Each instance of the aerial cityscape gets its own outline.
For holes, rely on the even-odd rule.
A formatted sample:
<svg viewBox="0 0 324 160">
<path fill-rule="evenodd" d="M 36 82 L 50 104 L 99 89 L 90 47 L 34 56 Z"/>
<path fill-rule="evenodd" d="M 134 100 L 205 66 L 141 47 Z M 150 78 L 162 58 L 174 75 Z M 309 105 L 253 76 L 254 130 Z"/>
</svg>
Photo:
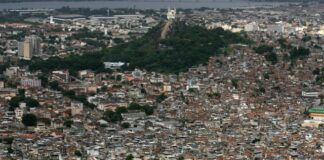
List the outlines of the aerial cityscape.
<svg viewBox="0 0 324 160">
<path fill-rule="evenodd" d="M 180 0 L 124 1 L 59 1 L 23 0 L 11 1 L 0 1 L 0 160 L 242 160 L 269 160 L 324 160 L 324 2 L 320 0 L 303 1 L 295 0 L 278 1 L 266 0 L 219 0 L 201 0 L 186 2 Z M 86 8 L 88 2 L 97 5 Z M 105 5 L 116 5 L 111 7 Z"/>
</svg>

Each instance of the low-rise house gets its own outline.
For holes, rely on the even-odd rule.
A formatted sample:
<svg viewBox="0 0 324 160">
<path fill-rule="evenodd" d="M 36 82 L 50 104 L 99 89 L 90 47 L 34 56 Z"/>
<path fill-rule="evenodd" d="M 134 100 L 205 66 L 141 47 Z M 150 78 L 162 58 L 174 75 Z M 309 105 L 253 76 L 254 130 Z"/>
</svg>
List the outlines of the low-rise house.
<svg viewBox="0 0 324 160">
<path fill-rule="evenodd" d="M 134 121 L 136 120 L 145 118 L 146 114 L 143 112 L 133 111 L 135 112 L 122 113 L 121 115 L 124 121 Z"/>
<path fill-rule="evenodd" d="M 71 103 L 71 112 L 72 116 L 79 115 L 81 115 L 83 111 L 83 103 L 75 101 L 74 101 L 72 102 Z"/>
</svg>

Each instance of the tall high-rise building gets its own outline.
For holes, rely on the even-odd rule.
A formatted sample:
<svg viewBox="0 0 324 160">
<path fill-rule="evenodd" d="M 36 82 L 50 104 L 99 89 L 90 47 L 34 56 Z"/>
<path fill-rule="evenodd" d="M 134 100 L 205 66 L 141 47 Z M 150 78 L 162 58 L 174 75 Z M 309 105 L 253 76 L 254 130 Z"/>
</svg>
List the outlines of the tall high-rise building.
<svg viewBox="0 0 324 160">
<path fill-rule="evenodd" d="M 34 55 L 39 55 L 41 51 L 41 45 L 40 47 L 41 38 L 37 37 L 39 36 L 31 35 L 33 36 L 25 37 L 25 40 L 23 42 L 19 42 L 18 45 L 18 56 L 26 60 L 30 60 Z"/>
<path fill-rule="evenodd" d="M 23 44 L 23 59 L 30 60 L 32 57 L 33 53 L 32 51 L 32 47 L 30 42 L 28 39 L 24 41 Z"/>
<path fill-rule="evenodd" d="M 31 36 L 25 38 L 25 39 L 29 39 L 29 40 L 32 50 L 33 55 L 39 55 L 41 50 L 41 45 L 40 47 L 41 39 L 41 38 L 35 35 L 31 35 Z"/>
<path fill-rule="evenodd" d="M 23 54 L 24 50 L 24 42 L 18 42 L 18 55 L 19 57 L 23 57 L 23 56 L 24 52 Z"/>
</svg>

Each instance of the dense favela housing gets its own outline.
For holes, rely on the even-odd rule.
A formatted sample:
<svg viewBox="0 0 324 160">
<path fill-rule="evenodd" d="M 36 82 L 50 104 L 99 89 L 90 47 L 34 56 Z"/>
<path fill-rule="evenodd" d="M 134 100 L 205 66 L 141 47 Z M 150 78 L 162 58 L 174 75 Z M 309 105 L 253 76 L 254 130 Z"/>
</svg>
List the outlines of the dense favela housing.
<svg viewBox="0 0 324 160">
<path fill-rule="evenodd" d="M 173 8 L 157 10 L 123 9 L 74 9 L 67 7 L 45 10 L 5 10 L 0 13 L 0 159 L 35 160 L 51 159 L 64 160 L 79 160 L 83 159 L 96 160 L 183 160 L 249 159 L 323 159 L 324 153 L 324 3 L 293 3 L 286 6 L 218 9 L 212 8 L 189 9 Z"/>
</svg>

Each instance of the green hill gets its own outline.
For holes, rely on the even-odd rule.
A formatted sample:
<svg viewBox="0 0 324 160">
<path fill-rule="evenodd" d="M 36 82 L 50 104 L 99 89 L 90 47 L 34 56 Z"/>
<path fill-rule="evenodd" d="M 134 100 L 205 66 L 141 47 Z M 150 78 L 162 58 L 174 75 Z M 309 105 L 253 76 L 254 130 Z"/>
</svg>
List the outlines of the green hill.
<svg viewBox="0 0 324 160">
<path fill-rule="evenodd" d="M 167 38 L 162 40 L 160 38 L 161 26 L 155 28 L 143 37 L 137 40 L 106 50 L 102 61 L 118 61 L 129 62 L 132 67 L 144 68 L 151 71 L 176 73 L 182 71 L 186 71 L 189 67 L 207 62 L 210 56 L 222 53 L 220 49 L 230 44 L 235 43 L 246 42 L 246 40 L 239 35 L 220 29 L 208 30 L 202 27 L 186 25 L 184 22 L 175 22 Z"/>
<path fill-rule="evenodd" d="M 84 69 L 102 70 L 103 68 L 102 62 L 111 61 L 111 62 L 120 61 L 130 63 L 129 69 L 137 67 L 151 71 L 166 73 L 177 73 L 182 71 L 186 71 L 189 67 L 201 64 L 205 64 L 208 60 L 210 56 L 220 54 L 222 53 L 221 49 L 233 43 L 244 43 L 249 41 L 244 38 L 238 33 L 233 33 L 220 28 L 211 30 L 208 30 L 203 27 L 197 26 L 187 25 L 182 21 L 173 23 L 172 28 L 165 39 L 161 40 L 160 37 L 162 24 L 150 30 L 149 33 L 138 39 L 130 42 L 121 44 L 109 49 L 105 49 L 100 53 L 85 54 L 81 56 L 70 56 L 64 59 L 58 58 L 51 58 L 45 61 L 39 60 L 33 61 L 29 68 L 32 70 L 43 70 L 44 72 L 59 69 L 69 69 L 73 71 Z"/>
</svg>

